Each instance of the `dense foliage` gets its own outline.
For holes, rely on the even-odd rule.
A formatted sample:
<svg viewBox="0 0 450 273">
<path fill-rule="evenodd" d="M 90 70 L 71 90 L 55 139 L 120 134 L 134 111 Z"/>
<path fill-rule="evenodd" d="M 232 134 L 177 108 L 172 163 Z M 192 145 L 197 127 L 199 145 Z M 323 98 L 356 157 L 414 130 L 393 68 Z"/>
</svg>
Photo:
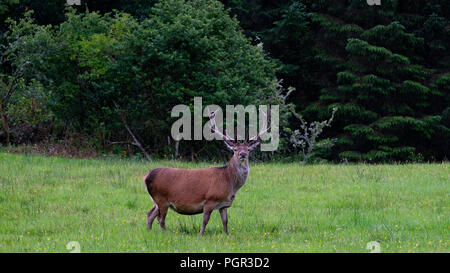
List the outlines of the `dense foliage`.
<svg viewBox="0 0 450 273">
<path fill-rule="evenodd" d="M 261 47 L 251 45 L 249 39 L 244 36 L 236 20 L 228 16 L 219 1 L 198 1 L 188 4 L 183 1 L 175 0 L 158 3 L 152 8 L 148 17 L 140 21 L 128 14 L 118 11 L 101 15 L 95 12 L 77 12 L 70 10 L 61 24 L 54 27 L 37 25 L 32 18 L 32 12 L 28 12 L 18 23 L 12 21 L 6 38 L 8 45 L 5 57 L 12 70 L 20 70 L 24 85 L 31 84 L 37 79 L 49 96 L 47 105 L 54 115 L 55 121 L 63 123 L 56 129 L 63 130 L 73 130 L 93 138 L 99 148 L 104 148 L 109 144 L 132 144 L 134 135 L 153 153 L 167 153 L 166 149 L 170 147 L 170 127 L 174 120 L 171 116 L 172 107 L 178 104 L 192 105 L 194 96 L 202 97 L 204 105 L 219 104 L 225 108 L 225 104 L 263 104 L 277 101 L 278 93 L 275 64 L 265 57 Z M 196 148 L 195 143 L 187 142 L 193 152 Z M 9 120 L 16 125 L 20 124 L 10 115 Z M 13 106 L 4 110 L 10 113 Z M 16 92 L 17 98 L 23 92 Z M 61 135 L 66 132 L 54 132 Z"/>
<path fill-rule="evenodd" d="M 336 160 L 391 161 L 420 160 L 441 160 L 448 156 L 450 149 L 448 119 L 450 100 L 449 84 L 450 76 L 450 5 L 448 1 L 382 1 L 381 6 L 370 6 L 364 1 L 353 0 L 343 1 L 225 1 L 241 21 L 241 25 L 252 35 L 262 38 L 270 55 L 283 63 L 283 70 L 278 74 L 289 85 L 296 87 L 297 92 L 290 98 L 307 119 L 327 119 L 333 106 L 339 108 L 331 129 L 326 131 L 327 136 L 337 137 L 337 142 L 328 158 Z"/>
<path fill-rule="evenodd" d="M 334 1 L 293 0 L 267 1 L 235 0 L 225 1 L 143 0 L 106 2 L 102 1 L 81 1 L 82 5 L 68 9 L 63 1 L 11 0 L 0 3 L 0 41 L 2 45 L 0 76 L 1 117 L 0 142 L 15 144 L 48 140 L 63 140 L 76 133 L 100 150 L 108 150 L 112 147 L 128 147 L 128 152 L 140 152 L 130 146 L 132 138 L 124 125 L 128 125 L 146 149 L 153 154 L 173 154 L 174 142 L 169 139 L 171 122 L 170 111 L 175 104 L 193 105 L 193 96 L 201 96 L 204 104 L 258 104 L 270 102 L 282 104 L 282 141 L 278 155 L 286 158 L 301 152 L 289 140 L 302 126 L 294 116 L 289 119 L 286 103 L 292 103 L 306 121 L 328 120 L 334 108 L 338 109 L 331 124 L 319 138 L 331 144 L 314 155 L 330 160 L 381 162 L 402 161 L 442 160 L 448 157 L 450 149 L 450 5 L 447 1 L 381 1 L 381 6 L 371 6 L 360 0 Z M 181 155 L 202 157 L 208 155 L 205 142 L 188 141 L 180 145 Z M 284 101 L 289 85 L 296 89 Z M 283 89 L 277 80 L 282 78 Z M 114 142 L 126 146 L 112 146 Z"/>
</svg>

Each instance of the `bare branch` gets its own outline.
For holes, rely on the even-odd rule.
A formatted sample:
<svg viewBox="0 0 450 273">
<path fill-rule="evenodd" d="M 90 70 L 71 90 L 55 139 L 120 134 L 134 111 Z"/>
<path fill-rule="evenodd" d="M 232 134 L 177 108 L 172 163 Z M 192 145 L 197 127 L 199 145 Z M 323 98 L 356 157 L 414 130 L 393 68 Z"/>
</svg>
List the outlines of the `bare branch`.
<svg viewBox="0 0 450 273">
<path fill-rule="evenodd" d="M 294 147 L 300 147 L 303 155 L 303 163 L 306 163 L 314 149 L 318 147 L 316 142 L 318 137 L 322 132 L 324 128 L 330 126 L 334 118 L 335 113 L 338 109 L 334 107 L 330 119 L 321 122 L 317 121 L 311 122 L 308 126 L 308 124 L 301 116 L 291 109 L 292 114 L 301 121 L 300 127 L 303 132 L 301 134 L 299 130 L 295 130 L 290 140 L 293 144 Z"/>
<path fill-rule="evenodd" d="M 129 141 L 113 141 L 115 142 L 108 141 L 108 144 L 113 145 L 120 145 L 129 144 L 133 145 L 133 143 Z"/>
<path fill-rule="evenodd" d="M 21 74 L 21 69 L 17 69 L 14 74 L 9 87 L 8 91 L 2 100 L 2 106 L 5 106 L 8 102 L 15 88 L 15 85 L 17 81 L 20 77 L 22 73 Z"/>
<path fill-rule="evenodd" d="M 125 128 L 133 139 L 133 142 L 129 143 L 131 144 L 138 147 L 144 155 L 148 161 L 151 161 L 151 157 L 150 156 L 146 151 L 138 140 L 137 138 L 128 125 L 125 117 L 121 112 L 120 108 L 116 102 L 114 100 L 113 102 L 114 104 L 119 113 L 120 116 Z"/>
</svg>

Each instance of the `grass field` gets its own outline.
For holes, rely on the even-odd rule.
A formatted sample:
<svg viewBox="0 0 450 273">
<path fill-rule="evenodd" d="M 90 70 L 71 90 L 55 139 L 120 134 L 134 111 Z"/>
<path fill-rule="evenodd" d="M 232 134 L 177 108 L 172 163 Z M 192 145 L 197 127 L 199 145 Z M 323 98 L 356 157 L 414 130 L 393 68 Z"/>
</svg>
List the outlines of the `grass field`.
<svg viewBox="0 0 450 273">
<path fill-rule="evenodd" d="M 157 166 L 170 166 L 188 168 L 197 168 L 211 166 L 207 163 L 193 163 L 165 161 L 146 163 L 129 160 L 83 160 L 0 153 L 0 252 L 70 252 L 66 248 L 67 242 L 78 241 L 82 252 L 370 252 L 366 248 L 369 242 L 378 241 L 382 252 L 449 252 L 450 210 L 450 164 L 372 165 L 321 165 L 303 166 L 296 164 L 250 164 L 251 172 L 246 184 L 238 193 L 232 207 L 228 210 L 230 235 L 223 234 L 219 213 L 215 210 L 202 238 L 198 234 L 202 220 L 202 215 L 186 216 L 170 211 L 166 219 L 167 231 L 163 232 L 156 221 L 151 231 L 146 229 L 146 213 L 153 206 L 141 180 L 148 170 Z"/>
</svg>

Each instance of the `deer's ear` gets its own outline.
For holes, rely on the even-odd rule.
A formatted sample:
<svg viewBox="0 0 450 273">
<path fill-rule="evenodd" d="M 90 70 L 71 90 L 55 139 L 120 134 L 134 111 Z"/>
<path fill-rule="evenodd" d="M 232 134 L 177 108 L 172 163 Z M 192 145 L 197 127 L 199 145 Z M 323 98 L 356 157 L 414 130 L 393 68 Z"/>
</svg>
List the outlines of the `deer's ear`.
<svg viewBox="0 0 450 273">
<path fill-rule="evenodd" d="M 226 146 L 228 149 L 233 151 L 234 149 L 234 145 L 235 147 L 234 143 L 233 143 L 230 141 L 224 140 L 224 142 Z"/>
<path fill-rule="evenodd" d="M 260 141 L 256 141 L 251 143 L 250 143 L 248 147 L 248 151 L 249 149 L 250 151 L 256 148 L 260 143 Z"/>
</svg>

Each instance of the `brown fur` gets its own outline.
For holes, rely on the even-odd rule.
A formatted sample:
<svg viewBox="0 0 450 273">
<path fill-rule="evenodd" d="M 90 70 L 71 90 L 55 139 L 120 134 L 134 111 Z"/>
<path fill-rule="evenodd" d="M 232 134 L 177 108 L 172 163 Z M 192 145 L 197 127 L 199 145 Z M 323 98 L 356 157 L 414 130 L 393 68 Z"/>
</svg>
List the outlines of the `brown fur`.
<svg viewBox="0 0 450 273">
<path fill-rule="evenodd" d="M 144 179 L 147 190 L 156 205 L 149 211 L 147 224 L 150 229 L 155 216 L 157 217 L 162 228 L 165 229 L 165 217 L 169 207 L 181 214 L 193 214 L 204 213 L 204 221 L 202 227 L 201 234 L 203 234 L 205 226 L 209 219 L 210 213 L 214 210 L 219 210 L 221 215 L 224 226 L 224 231 L 227 232 L 227 216 L 226 209 L 231 206 L 236 194 L 237 190 L 244 185 L 249 172 L 248 163 L 248 157 L 249 149 L 246 143 L 238 143 L 233 146 L 234 154 L 228 166 L 222 167 L 216 167 L 201 169 L 183 169 L 163 167 L 151 170 Z"/>
<path fill-rule="evenodd" d="M 162 168 L 158 168 L 151 170 L 144 178 L 144 182 L 146 186 L 148 192 L 150 193 L 150 183 L 153 181 L 157 174 Z"/>
</svg>

